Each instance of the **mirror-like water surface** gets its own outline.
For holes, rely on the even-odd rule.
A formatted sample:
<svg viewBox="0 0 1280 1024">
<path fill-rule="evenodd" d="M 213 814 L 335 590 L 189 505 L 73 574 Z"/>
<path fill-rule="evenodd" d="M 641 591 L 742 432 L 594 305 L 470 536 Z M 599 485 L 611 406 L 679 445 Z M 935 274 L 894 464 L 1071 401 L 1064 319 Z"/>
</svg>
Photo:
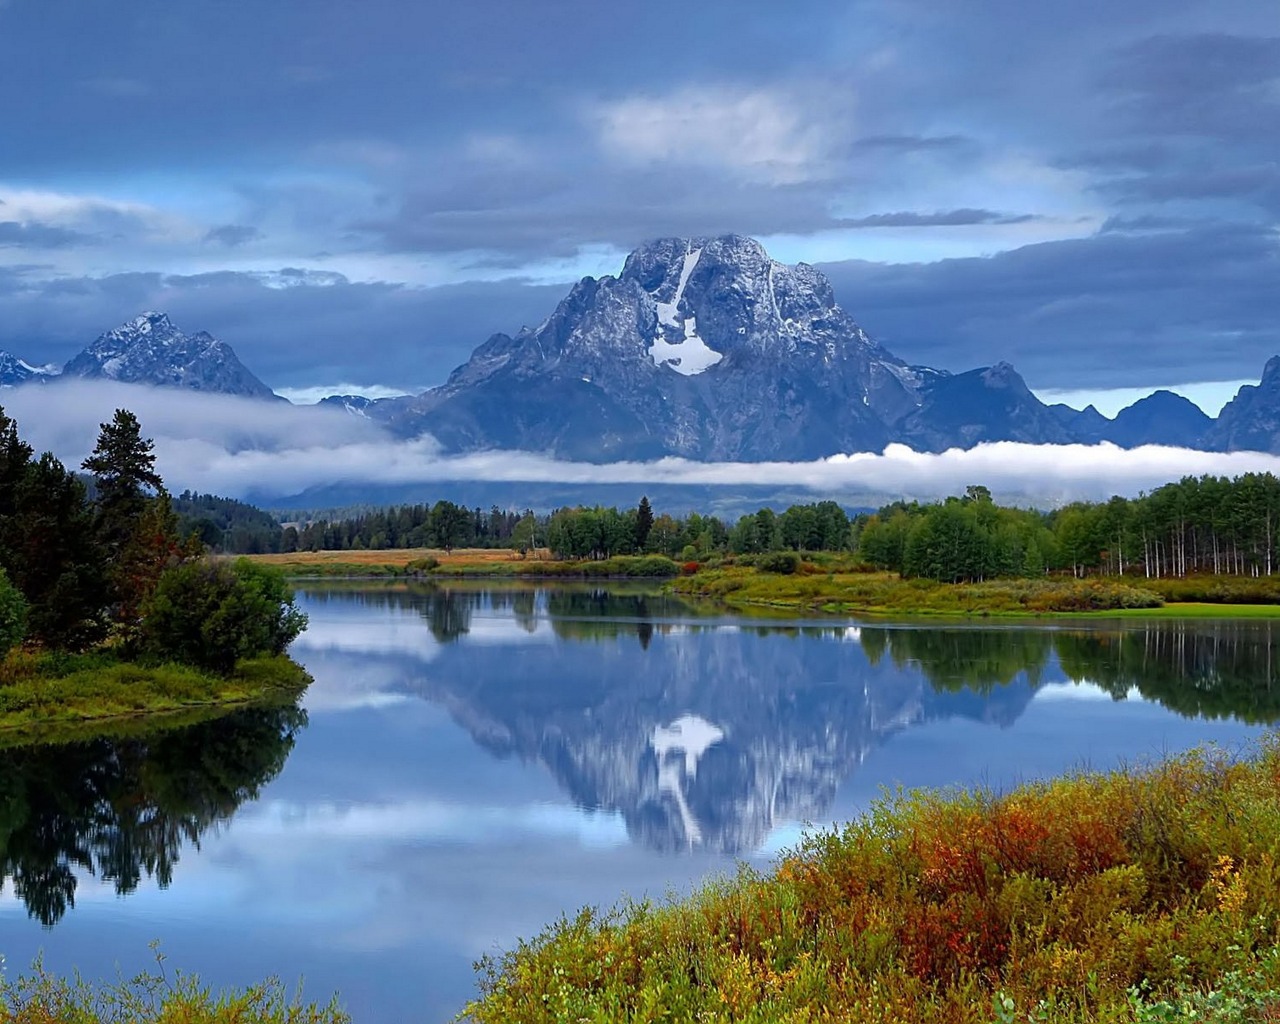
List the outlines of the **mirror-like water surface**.
<svg viewBox="0 0 1280 1024">
<path fill-rule="evenodd" d="M 763 622 L 719 615 L 629 588 L 335 585 L 301 595 L 312 624 L 293 650 L 316 678 L 300 708 L 261 709 L 160 732 L 53 746 L 0 748 L 0 949 L 13 973 L 43 949 L 47 966 L 92 977 L 131 974 L 149 962 L 148 942 L 159 939 L 170 961 L 216 985 L 245 985 L 274 972 L 319 999 L 337 988 L 358 1022 L 447 1021 L 472 992 L 471 961 L 584 904 L 679 891 L 742 860 L 764 863 L 797 838 L 805 822 L 826 823 L 857 815 L 888 786 L 1011 785 L 1077 768 L 1140 761 L 1209 741 L 1240 748 L 1280 717 L 1280 667 L 1273 663 L 1274 627 L 1267 622 L 1140 622 L 1039 627 L 904 626 Z"/>
</svg>

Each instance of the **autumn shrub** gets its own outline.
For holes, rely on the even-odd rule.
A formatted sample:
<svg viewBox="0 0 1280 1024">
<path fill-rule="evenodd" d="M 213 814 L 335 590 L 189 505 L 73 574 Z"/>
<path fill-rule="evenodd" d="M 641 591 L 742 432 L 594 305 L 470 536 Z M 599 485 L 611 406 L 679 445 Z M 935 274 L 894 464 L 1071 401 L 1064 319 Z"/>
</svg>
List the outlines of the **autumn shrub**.
<svg viewBox="0 0 1280 1024">
<path fill-rule="evenodd" d="M 765 875 L 745 868 L 735 877 L 711 883 L 684 900 L 626 905 L 606 914 L 585 910 L 480 966 L 480 995 L 463 1014 L 473 1021 L 641 1020 L 951 1022 L 1023 1021 L 1120 1022 L 1189 1019 L 1160 1015 L 1170 1008 L 1227 1004 L 1254 1007 L 1255 1017 L 1203 1016 L 1210 1020 L 1276 1020 L 1280 1008 L 1280 741 L 1273 736 L 1248 759 L 1236 760 L 1217 750 L 1195 752 L 1149 769 L 1074 776 L 1006 793 L 899 793 L 843 828 L 812 833 Z"/>
</svg>

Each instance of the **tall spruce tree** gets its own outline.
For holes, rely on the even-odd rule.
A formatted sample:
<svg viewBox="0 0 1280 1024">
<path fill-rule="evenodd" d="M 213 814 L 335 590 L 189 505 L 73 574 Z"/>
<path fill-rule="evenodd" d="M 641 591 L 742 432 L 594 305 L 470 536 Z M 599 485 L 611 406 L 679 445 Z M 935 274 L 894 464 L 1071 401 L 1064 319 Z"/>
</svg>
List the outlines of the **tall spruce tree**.
<svg viewBox="0 0 1280 1024">
<path fill-rule="evenodd" d="M 637 551 L 643 552 L 654 523 L 654 517 L 650 503 L 647 496 L 642 496 L 638 505 L 635 523 L 635 545 Z"/>
<path fill-rule="evenodd" d="M 181 559 L 176 519 L 160 476 L 156 473 L 152 441 L 142 437 L 140 425 L 134 413 L 118 408 L 111 422 L 102 424 L 95 451 L 81 465 L 94 474 L 96 493 L 96 533 L 109 561 L 111 617 L 129 638 L 139 625 L 142 605 L 150 595 L 164 569 Z"/>
</svg>

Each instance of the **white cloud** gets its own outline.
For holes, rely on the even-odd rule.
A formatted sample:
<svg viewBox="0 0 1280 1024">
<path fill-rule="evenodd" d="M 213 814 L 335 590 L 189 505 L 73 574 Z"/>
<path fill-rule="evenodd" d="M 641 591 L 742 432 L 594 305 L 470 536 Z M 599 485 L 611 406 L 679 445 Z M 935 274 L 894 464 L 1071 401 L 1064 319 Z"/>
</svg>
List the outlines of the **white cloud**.
<svg viewBox="0 0 1280 1024">
<path fill-rule="evenodd" d="M 3 404 L 19 422 L 21 433 L 39 449 L 50 449 L 70 464 L 78 464 L 94 443 L 99 427 L 118 406 L 135 410 L 147 435 L 155 438 L 159 469 L 173 490 L 190 488 L 230 495 L 258 494 L 283 497 L 323 484 L 411 485 L 450 481 L 531 482 L 581 485 L 585 493 L 599 484 L 634 484 L 742 487 L 767 486 L 833 496 L 846 502 L 872 504 L 898 497 L 926 500 L 959 493 L 969 484 L 984 483 L 1002 500 L 1047 506 L 1077 499 L 1101 499 L 1114 494 L 1135 495 L 1186 475 L 1280 472 L 1279 456 L 1256 452 L 1213 453 L 1152 446 L 1127 451 L 1110 444 L 1043 446 L 1004 442 L 934 454 L 892 444 L 881 453 L 858 453 L 805 462 L 698 462 L 677 458 L 600 465 L 565 461 L 540 453 L 497 450 L 445 457 L 432 437 L 403 440 L 391 437 L 369 421 L 340 411 L 103 382 L 68 382 L 8 391 Z"/>
<path fill-rule="evenodd" d="M 276 388 L 276 393 L 295 404 L 302 405 L 312 405 L 327 397 L 336 395 L 349 396 L 359 396 L 374 399 L 402 396 L 423 391 L 425 387 L 410 390 L 382 385 L 364 385 L 344 382 L 330 385 L 320 385 L 298 388 Z"/>
<path fill-rule="evenodd" d="M 687 87 L 663 96 L 641 95 L 601 104 L 591 111 L 598 125 L 600 141 L 608 152 L 634 163 L 667 162 L 680 165 L 726 168 L 749 180 L 781 185 L 805 182 L 823 175 L 828 161 L 832 135 L 797 98 L 769 89 L 736 89 L 722 87 Z"/>
</svg>

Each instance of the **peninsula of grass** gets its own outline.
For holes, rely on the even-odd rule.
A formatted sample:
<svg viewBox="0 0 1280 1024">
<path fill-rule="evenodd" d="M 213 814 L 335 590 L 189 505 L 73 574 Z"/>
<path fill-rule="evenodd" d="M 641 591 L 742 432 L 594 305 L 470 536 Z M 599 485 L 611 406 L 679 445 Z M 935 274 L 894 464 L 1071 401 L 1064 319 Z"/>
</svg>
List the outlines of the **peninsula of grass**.
<svg viewBox="0 0 1280 1024">
<path fill-rule="evenodd" d="M 603 914 L 589 909 L 559 921 L 540 935 L 478 965 L 480 994 L 462 1014 L 473 1022 L 646 1021 L 793 1022 L 818 1021 L 1107 1024 L 1193 1020 L 1260 1022 L 1280 1020 L 1280 741 L 1273 737 L 1249 758 L 1236 760 L 1215 749 L 1188 754 L 1152 768 L 1075 776 L 1025 786 L 1010 793 L 911 793 L 888 798 L 845 828 L 812 834 L 764 874 L 744 868 L 735 877 L 706 885 L 685 899 L 627 905 Z"/>
<path fill-rule="evenodd" d="M 1280 604 L 1236 603 L 1254 596 L 1254 589 L 1225 578 L 1187 586 L 1187 582 L 1105 577 L 1083 578 L 1005 579 L 974 583 L 945 583 L 927 579 L 906 579 L 889 572 L 823 571 L 822 566 L 796 561 L 786 567 L 800 571 L 774 572 L 755 565 L 727 564 L 673 580 L 672 589 L 686 596 L 714 599 L 736 609 L 767 608 L 846 614 L 933 616 L 1026 616 L 1094 614 L 1176 617 L 1218 616 L 1235 617 L 1280 617 Z"/>
<path fill-rule="evenodd" d="M 285 655 L 267 656 L 240 660 L 230 674 L 224 676 L 187 665 L 143 663 L 121 660 L 105 649 L 86 654 L 18 651 L 11 652 L 0 666 L 0 742 L 60 737 L 76 727 L 92 728 L 96 735 L 104 724 L 144 718 L 150 721 L 204 711 L 224 711 L 251 704 L 295 700 L 312 680 L 305 670 Z"/>
</svg>

